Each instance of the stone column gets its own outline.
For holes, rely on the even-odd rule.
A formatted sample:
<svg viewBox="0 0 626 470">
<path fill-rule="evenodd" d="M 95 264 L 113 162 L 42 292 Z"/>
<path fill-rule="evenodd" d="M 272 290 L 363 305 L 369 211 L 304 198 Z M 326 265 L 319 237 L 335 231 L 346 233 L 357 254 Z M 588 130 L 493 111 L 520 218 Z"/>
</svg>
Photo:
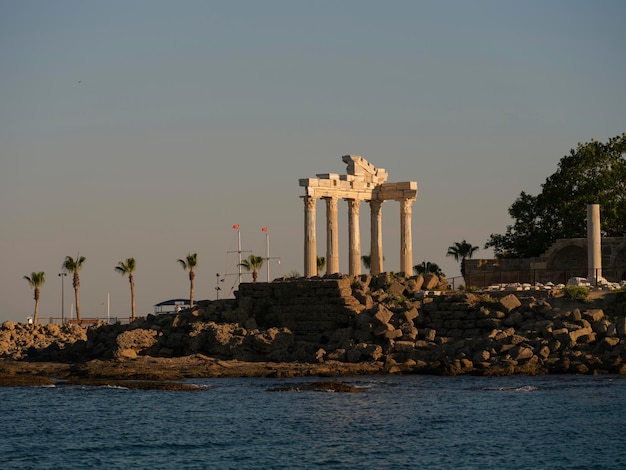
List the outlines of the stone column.
<svg viewBox="0 0 626 470">
<path fill-rule="evenodd" d="M 325 197 L 326 203 L 327 233 L 326 236 L 327 247 L 326 254 L 326 272 L 330 274 L 334 274 L 339 272 L 339 260 L 338 213 L 338 199 L 334 197 Z"/>
<path fill-rule="evenodd" d="M 349 210 L 349 275 L 354 276 L 360 275 L 361 271 L 360 269 L 361 257 L 360 240 L 359 217 L 359 209 L 360 201 L 355 199 L 347 199 Z"/>
<path fill-rule="evenodd" d="M 592 282 L 596 282 L 602 278 L 602 264 L 601 241 L 600 204 L 589 204 L 587 207 L 587 237 L 588 259 L 588 280 Z"/>
<path fill-rule="evenodd" d="M 309 196 L 304 196 L 303 198 L 305 207 L 304 222 L 305 225 L 304 230 L 305 235 L 304 240 L 304 277 L 311 277 L 317 275 L 317 263 L 316 240 L 316 198 Z"/>
<path fill-rule="evenodd" d="M 383 256 L 382 233 L 382 205 L 383 201 L 379 200 L 373 200 L 369 201 L 371 213 L 371 238 L 370 261 L 370 271 L 372 275 L 383 273 Z"/>
<path fill-rule="evenodd" d="M 412 204 L 416 199 L 405 198 L 400 201 L 401 227 L 400 254 L 400 269 L 407 277 L 412 275 L 412 239 L 411 228 Z"/>
</svg>

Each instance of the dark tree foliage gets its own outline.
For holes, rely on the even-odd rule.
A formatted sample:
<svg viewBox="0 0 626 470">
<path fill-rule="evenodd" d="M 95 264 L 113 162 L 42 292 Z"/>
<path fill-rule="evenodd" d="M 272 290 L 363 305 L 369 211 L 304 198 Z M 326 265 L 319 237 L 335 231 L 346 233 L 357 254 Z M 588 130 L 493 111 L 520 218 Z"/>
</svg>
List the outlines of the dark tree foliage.
<svg viewBox="0 0 626 470">
<path fill-rule="evenodd" d="M 493 247 L 496 256 L 500 258 L 526 258 L 542 255 L 556 239 L 586 237 L 586 209 L 588 204 L 599 204 L 601 211 L 601 225 L 602 237 L 626 236 L 626 133 L 609 139 L 605 144 L 592 139 L 589 143 L 581 143 L 567 155 L 560 160 L 557 171 L 546 180 L 539 195 L 535 196 L 522 192 L 508 210 L 515 224 L 507 226 L 506 234 L 492 234 L 486 244 L 485 248 Z"/>
</svg>

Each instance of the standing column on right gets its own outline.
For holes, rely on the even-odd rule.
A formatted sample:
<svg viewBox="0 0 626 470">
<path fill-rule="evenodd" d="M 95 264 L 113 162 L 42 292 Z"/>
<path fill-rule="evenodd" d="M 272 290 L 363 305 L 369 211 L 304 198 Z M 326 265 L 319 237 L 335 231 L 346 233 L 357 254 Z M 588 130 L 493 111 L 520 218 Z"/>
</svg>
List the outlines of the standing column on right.
<svg viewBox="0 0 626 470">
<path fill-rule="evenodd" d="M 588 280 L 592 282 L 596 282 L 602 278 L 602 263 L 601 244 L 600 209 L 599 204 L 589 204 L 587 207 L 587 236 L 588 258 Z"/>
<path fill-rule="evenodd" d="M 374 275 L 379 274 L 383 271 L 383 256 L 382 233 L 382 200 L 373 200 L 369 201 L 371 212 L 371 230 L 370 269 L 370 273 Z"/>
<path fill-rule="evenodd" d="M 400 256 L 400 269 L 407 277 L 412 275 L 412 235 L 411 230 L 412 204 L 416 199 L 405 198 L 405 199 L 400 200 L 401 224 Z"/>
</svg>

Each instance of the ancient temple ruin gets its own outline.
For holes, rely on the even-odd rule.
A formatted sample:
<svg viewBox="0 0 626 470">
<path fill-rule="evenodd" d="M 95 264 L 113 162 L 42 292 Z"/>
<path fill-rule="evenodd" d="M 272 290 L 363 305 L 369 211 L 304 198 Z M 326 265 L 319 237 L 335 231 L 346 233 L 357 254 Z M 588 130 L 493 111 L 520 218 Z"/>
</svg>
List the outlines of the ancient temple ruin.
<svg viewBox="0 0 626 470">
<path fill-rule="evenodd" d="M 400 205 L 400 223 L 401 229 L 400 252 L 400 270 L 409 276 L 412 271 L 412 242 L 411 227 L 412 205 L 417 195 L 417 182 L 387 183 L 387 172 L 383 169 L 375 167 L 360 156 L 348 155 L 342 157 L 343 162 L 347 164 L 347 175 L 331 174 L 316 174 L 317 178 L 299 179 L 299 185 L 305 188 L 304 203 L 304 276 L 309 277 L 317 275 L 316 217 L 316 199 L 324 199 L 326 203 L 326 270 L 328 274 L 339 273 L 338 212 L 338 202 L 341 198 L 348 203 L 349 275 L 360 275 L 361 249 L 359 225 L 359 213 L 361 201 L 366 201 L 370 204 L 371 224 L 370 269 L 372 274 L 383 273 L 382 214 L 382 204 L 388 200 L 398 201 Z"/>
</svg>

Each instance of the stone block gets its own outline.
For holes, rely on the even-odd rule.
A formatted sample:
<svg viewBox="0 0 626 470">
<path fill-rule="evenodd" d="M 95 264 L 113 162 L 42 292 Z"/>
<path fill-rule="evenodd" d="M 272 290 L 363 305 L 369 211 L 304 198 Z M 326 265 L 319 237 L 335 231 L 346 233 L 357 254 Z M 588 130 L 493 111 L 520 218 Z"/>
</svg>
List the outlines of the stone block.
<svg viewBox="0 0 626 470">
<path fill-rule="evenodd" d="M 505 311 L 510 312 L 516 308 L 520 307 L 521 303 L 517 297 L 513 293 L 503 297 L 499 300 L 499 304 Z"/>
<path fill-rule="evenodd" d="M 424 282 L 422 286 L 422 290 L 432 290 L 436 288 L 439 284 L 439 280 L 438 276 L 433 273 L 429 273 L 424 276 Z"/>
<path fill-rule="evenodd" d="M 393 316 L 393 313 L 388 309 L 382 305 L 379 304 L 375 314 L 373 315 L 373 319 L 379 323 L 380 324 L 385 324 L 389 322 Z"/>
</svg>

